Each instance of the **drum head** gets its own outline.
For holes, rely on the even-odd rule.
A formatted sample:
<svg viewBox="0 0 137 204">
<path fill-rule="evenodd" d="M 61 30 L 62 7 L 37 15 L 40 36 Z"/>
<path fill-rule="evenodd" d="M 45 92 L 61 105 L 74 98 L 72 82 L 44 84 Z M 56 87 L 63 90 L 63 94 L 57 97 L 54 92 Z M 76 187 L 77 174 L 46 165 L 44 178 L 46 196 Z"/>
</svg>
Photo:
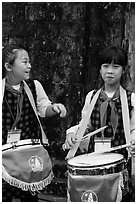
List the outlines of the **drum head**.
<svg viewBox="0 0 137 204">
<path fill-rule="evenodd" d="M 93 166 L 96 167 L 94 166 L 108 165 L 114 163 L 123 159 L 124 158 L 123 155 L 115 153 L 97 153 L 99 154 L 89 153 L 91 154 L 86 154 L 78 156 L 75 157 L 69 160 L 68 161 L 68 165 L 78 167 L 89 167 Z"/>
</svg>

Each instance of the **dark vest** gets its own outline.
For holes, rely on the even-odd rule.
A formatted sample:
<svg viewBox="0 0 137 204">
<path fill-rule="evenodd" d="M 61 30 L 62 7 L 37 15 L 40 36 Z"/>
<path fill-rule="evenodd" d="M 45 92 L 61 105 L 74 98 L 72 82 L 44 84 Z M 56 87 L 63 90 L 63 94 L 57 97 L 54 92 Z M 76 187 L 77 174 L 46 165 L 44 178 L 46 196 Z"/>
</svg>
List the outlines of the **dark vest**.
<svg viewBox="0 0 137 204">
<path fill-rule="evenodd" d="M 108 126 L 105 130 L 104 133 L 104 137 L 111 137 L 111 147 L 112 147 L 125 144 L 126 142 L 124 130 L 123 124 L 122 113 L 122 109 L 121 105 L 120 96 L 115 101 L 115 106 L 117 110 L 118 114 L 118 126 L 114 137 L 113 132 L 113 131 L 110 120 L 110 107 L 108 107 L 107 111 L 108 115 L 106 123 Z M 101 127 L 100 120 L 100 106 L 103 101 L 103 99 L 99 97 L 98 97 L 97 101 L 94 107 L 93 111 L 91 115 L 91 126 L 88 131 L 89 132 L 97 129 Z M 129 108 L 129 115 L 131 115 L 131 111 L 133 107 L 132 108 L 131 101 L 131 93 L 130 91 L 126 91 L 127 95 L 128 104 Z M 88 152 L 93 152 L 94 150 L 94 139 L 93 136 L 90 140 L 90 142 Z M 126 158 L 127 157 L 127 153 L 126 149 L 123 149 L 116 152 L 123 154 Z M 95 136 L 97 137 L 101 137 L 101 133 L 99 133 Z M 92 96 L 91 99 L 91 101 L 93 97 L 97 91 L 94 91 Z"/>
<path fill-rule="evenodd" d="M 24 89 L 23 89 L 22 95 L 23 93 L 23 105 L 20 119 L 17 125 L 17 129 L 21 129 L 21 140 L 26 139 L 30 139 L 41 138 L 41 133 L 40 129 L 39 124 L 36 117 L 34 112 L 27 95 Z M 14 115 L 14 119 L 16 117 L 17 109 L 17 94 L 14 94 L 7 90 L 5 86 L 5 91 L 3 99 L 2 110 L 2 144 L 5 144 L 7 140 L 7 131 L 11 129 L 14 122 L 13 117 L 12 117 L 8 107 L 7 106 L 5 99 L 5 96 L 11 110 L 13 115 Z M 36 91 L 34 81 L 30 80 L 28 81 L 26 81 L 33 95 L 35 103 L 36 105 Z"/>
</svg>

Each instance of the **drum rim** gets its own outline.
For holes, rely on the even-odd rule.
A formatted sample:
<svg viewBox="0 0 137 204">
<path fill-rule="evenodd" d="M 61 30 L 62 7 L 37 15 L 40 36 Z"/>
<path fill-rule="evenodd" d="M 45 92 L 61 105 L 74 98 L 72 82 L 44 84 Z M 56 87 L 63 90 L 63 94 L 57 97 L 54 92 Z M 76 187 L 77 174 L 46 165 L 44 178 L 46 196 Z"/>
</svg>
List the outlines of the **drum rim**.
<svg viewBox="0 0 137 204">
<path fill-rule="evenodd" d="M 114 163 L 114 161 L 112 162 L 110 161 L 109 163 L 101 164 L 90 165 L 86 165 L 86 163 L 85 165 L 81 165 L 81 167 L 80 165 L 76 166 L 75 164 L 69 164 L 69 162 L 71 159 L 67 161 L 67 166 L 70 167 L 68 166 L 75 168 L 79 168 L 77 169 L 81 168 L 79 169 L 85 168 L 83 169 L 88 168 L 86 169 L 92 168 L 104 166 L 107 166 L 118 163 L 124 160 L 125 160 L 123 155 L 118 153 L 102 153 L 105 154 L 110 154 L 121 155 L 122 156 L 118 161 L 117 159 Z M 83 164 L 85 163 L 83 161 L 83 163 L 81 161 L 81 164 Z M 76 156 L 79 157 L 84 155 L 78 155 L 80 156 Z"/>
<path fill-rule="evenodd" d="M 41 147 L 41 144 L 40 139 L 24 139 L 26 140 L 21 140 L 17 142 L 13 143 L 10 143 L 2 145 L 2 152 L 4 152 L 8 150 L 11 150 L 22 146 L 33 145 L 31 146 L 36 145 L 40 145 Z"/>
<path fill-rule="evenodd" d="M 123 164 L 126 160 L 123 158 L 119 160 L 118 161 L 109 163 L 107 164 L 103 164 L 91 166 L 79 166 L 71 165 L 67 164 L 68 169 L 72 169 L 72 168 L 81 170 L 85 170 L 88 169 L 86 170 L 92 169 L 90 170 L 95 169 L 97 169 L 99 167 L 104 167 L 105 168 L 109 166 L 112 166 L 112 163 L 114 165 L 119 164 L 123 162 Z"/>
</svg>

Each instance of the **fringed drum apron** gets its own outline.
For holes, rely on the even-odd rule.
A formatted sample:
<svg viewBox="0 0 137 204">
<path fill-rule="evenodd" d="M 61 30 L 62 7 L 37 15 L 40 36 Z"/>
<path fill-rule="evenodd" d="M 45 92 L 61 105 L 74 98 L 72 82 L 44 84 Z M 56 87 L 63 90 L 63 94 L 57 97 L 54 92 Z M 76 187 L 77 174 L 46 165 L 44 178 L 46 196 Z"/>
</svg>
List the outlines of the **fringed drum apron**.
<svg viewBox="0 0 137 204">
<path fill-rule="evenodd" d="M 13 144 L 9 144 L 3 145 L 2 156 L 2 178 L 11 185 L 15 186 L 22 189 L 22 190 L 26 191 L 30 190 L 31 192 L 35 192 L 41 190 L 48 185 L 51 181 L 53 177 L 51 159 L 50 161 L 49 155 L 46 149 L 41 144 L 39 140 L 34 141 L 28 140 L 23 140 Z"/>
<path fill-rule="evenodd" d="M 68 201 L 75 202 L 120 202 L 122 199 L 122 195 L 126 187 L 127 191 L 128 189 L 128 183 L 126 180 L 128 172 L 127 171 L 126 166 L 126 162 L 123 156 L 119 154 L 113 153 L 94 154 L 90 153 L 92 154 L 84 154 L 86 155 L 77 156 L 69 160 L 68 161 Z"/>
</svg>

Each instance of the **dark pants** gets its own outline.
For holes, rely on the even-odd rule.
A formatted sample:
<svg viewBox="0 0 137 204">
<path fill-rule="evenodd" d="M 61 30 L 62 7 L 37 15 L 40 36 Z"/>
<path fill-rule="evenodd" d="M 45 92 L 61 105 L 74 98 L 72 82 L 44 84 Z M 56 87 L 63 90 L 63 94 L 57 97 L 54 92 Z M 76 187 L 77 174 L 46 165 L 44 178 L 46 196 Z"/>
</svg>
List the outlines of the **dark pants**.
<svg viewBox="0 0 137 204">
<path fill-rule="evenodd" d="M 2 181 L 2 202 L 14 202 L 18 201 L 23 202 L 38 202 L 38 198 L 36 193 L 34 196 L 28 191 L 23 191 L 20 189 L 16 187 L 10 185 L 4 181 Z"/>
<path fill-rule="evenodd" d="M 135 202 L 135 190 L 134 181 L 131 180 L 133 179 L 129 179 L 129 192 L 125 195 L 123 197 L 121 202 Z"/>
<path fill-rule="evenodd" d="M 127 164 L 127 166 L 129 174 L 129 183 L 128 181 L 129 188 L 129 192 L 125 195 L 123 197 L 121 202 L 135 202 L 135 165 L 134 160 L 130 158 Z"/>
</svg>

